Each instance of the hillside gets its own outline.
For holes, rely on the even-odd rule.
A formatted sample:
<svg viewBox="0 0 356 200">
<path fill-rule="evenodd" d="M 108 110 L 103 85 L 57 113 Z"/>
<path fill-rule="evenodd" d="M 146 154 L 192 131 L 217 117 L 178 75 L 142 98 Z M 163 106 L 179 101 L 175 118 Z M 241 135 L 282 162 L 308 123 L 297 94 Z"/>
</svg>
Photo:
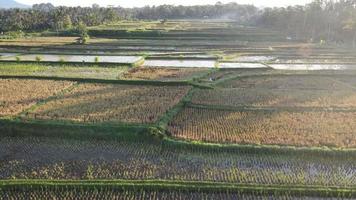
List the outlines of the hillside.
<svg viewBox="0 0 356 200">
<path fill-rule="evenodd" d="M 0 0 L 0 8 L 29 8 L 30 6 L 23 4 L 17 2 L 13 0 Z"/>
</svg>

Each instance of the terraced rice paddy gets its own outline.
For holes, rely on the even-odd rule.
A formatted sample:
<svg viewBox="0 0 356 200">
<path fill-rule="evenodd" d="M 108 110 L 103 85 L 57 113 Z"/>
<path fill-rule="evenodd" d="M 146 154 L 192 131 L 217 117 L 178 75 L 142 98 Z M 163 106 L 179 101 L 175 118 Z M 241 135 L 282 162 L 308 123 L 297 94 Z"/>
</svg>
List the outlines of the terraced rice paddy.
<svg viewBox="0 0 356 200">
<path fill-rule="evenodd" d="M 0 193 L 0 199 L 202 199 L 352 199 L 356 194 L 352 192 L 356 186 L 356 119 L 356 86 L 354 64 L 355 52 L 297 41 L 288 41 L 276 31 L 240 26 L 236 22 L 197 20 L 164 21 L 126 21 L 94 27 L 88 27 L 89 34 L 93 35 L 86 45 L 73 44 L 76 38 L 37 38 L 0 41 L 0 51 L 13 53 L 0 53 Z"/>
<path fill-rule="evenodd" d="M 191 140 L 202 141 L 217 143 L 259 144 L 268 145 L 280 145 L 316 147 L 326 146 L 333 147 L 341 147 L 345 148 L 356 147 L 356 143 L 353 139 L 356 134 L 356 121 L 354 120 L 356 116 L 356 112 L 333 112 L 323 111 L 315 112 L 301 111 L 297 112 L 281 111 L 235 111 L 213 110 L 194 108 L 185 108 L 170 124 L 169 131 L 174 137 Z"/>
<path fill-rule="evenodd" d="M 156 143 L 129 143 L 122 141 L 102 141 L 86 139 L 76 140 L 30 137 L 1 137 L 0 145 L 5 148 L 0 148 L 0 156 L 5 158 L 0 164 L 0 179 L 33 179 L 54 180 L 59 179 L 78 180 L 111 180 L 115 179 L 136 180 L 155 180 L 188 181 L 212 181 L 218 183 L 236 183 L 269 184 L 296 185 L 354 186 L 356 182 L 354 156 L 334 156 L 320 155 L 268 153 L 264 154 L 258 153 L 239 153 L 221 150 L 186 148 L 177 148 L 173 146 Z"/>
<path fill-rule="evenodd" d="M 46 100 L 48 98 L 55 95 L 64 90 L 68 88 L 74 84 L 73 82 L 65 81 L 38 80 L 31 79 L 27 80 L 19 79 L 0 79 L 0 117 L 9 116 L 13 116 L 29 108 L 37 103 L 37 102 Z"/>
<path fill-rule="evenodd" d="M 274 60 L 273 59 L 273 63 L 282 63 L 287 65 L 288 67 L 290 63 L 291 64 L 300 64 L 319 64 L 319 66 L 324 66 L 322 65 L 330 64 L 334 65 L 340 63 L 355 63 L 356 61 L 356 59 L 353 57 L 343 57 L 340 55 L 341 56 L 334 58 L 330 57 L 326 57 L 328 56 L 322 58 L 318 57 L 313 57 L 305 59 L 295 58 L 281 58 Z"/>
<path fill-rule="evenodd" d="M 271 61 L 275 59 L 275 57 L 271 56 L 239 56 L 236 58 L 231 60 L 238 62 L 264 62 Z"/>
<path fill-rule="evenodd" d="M 192 99 L 192 103 L 197 104 L 211 105 L 228 106 L 235 106 L 239 107 L 243 106 L 252 107 L 295 107 L 321 108 L 328 109 L 332 109 L 334 108 L 347 110 L 356 108 L 356 91 L 346 87 L 344 90 L 317 90 L 295 89 L 281 89 L 241 88 L 224 89 L 204 90 L 201 89 L 196 91 Z"/>
<path fill-rule="evenodd" d="M 33 54 L 30 54 L 26 55 L 21 55 L 14 57 L 7 57 L 1 58 L 1 60 L 6 61 L 23 61 L 44 62 L 52 62 L 73 63 L 104 63 L 125 64 L 132 64 L 137 62 L 142 59 L 142 57 L 134 56 L 111 56 L 99 55 L 95 56 L 89 55 L 59 55 L 41 54 L 37 55 Z"/>
<path fill-rule="evenodd" d="M 150 67 L 181 67 L 186 68 L 184 67 L 197 68 L 215 68 L 216 64 L 217 63 L 213 60 L 146 60 L 143 66 Z"/>
<path fill-rule="evenodd" d="M 336 80 L 331 77 L 325 76 L 317 76 L 309 75 L 305 76 L 295 75 L 280 75 L 275 76 L 256 76 L 239 78 L 230 80 L 223 82 L 220 86 L 224 88 L 249 88 L 272 89 L 290 89 L 327 90 L 340 90 L 345 89 L 345 85 Z"/>
<path fill-rule="evenodd" d="M 179 102 L 184 95 L 189 91 L 190 87 L 182 86 L 138 86 L 126 85 L 104 84 L 91 84 L 81 84 L 70 91 L 41 106 L 27 114 L 26 118 L 46 120 L 67 120 L 77 122 L 97 123 L 104 122 L 146 123 L 153 123 L 169 109 Z"/>
<path fill-rule="evenodd" d="M 7 76 L 24 76 L 47 77 L 70 78 L 97 79 L 116 80 L 121 78 L 125 72 L 127 72 L 129 68 L 124 66 L 112 67 L 88 66 L 82 66 L 60 65 L 50 65 L 28 64 L 23 64 L 11 63 L 1 64 L 0 62 L 0 75 Z"/>
<path fill-rule="evenodd" d="M 219 64 L 219 68 L 226 69 L 230 68 L 234 69 L 238 69 L 242 68 L 242 69 L 259 68 L 269 68 L 266 65 L 258 63 L 243 63 L 235 62 L 237 63 L 231 62 L 220 62 Z"/>
<path fill-rule="evenodd" d="M 62 198 L 69 199 L 108 199 L 123 200 L 127 199 L 144 200 L 160 200 L 183 199 L 187 200 L 206 199 L 219 199 L 234 200 L 238 199 L 251 200 L 269 199 L 284 200 L 344 200 L 352 199 L 343 197 L 337 198 L 321 198 L 309 196 L 285 194 L 274 195 L 270 194 L 271 195 L 266 194 L 243 192 L 233 192 L 229 191 L 223 192 L 192 192 L 181 190 L 161 191 L 143 190 L 123 191 L 120 189 L 100 188 L 93 190 L 80 188 L 76 189 L 59 189 L 41 188 L 36 190 L 24 190 L 18 191 L 10 190 L 0 191 L 0 198 L 9 199 L 25 199 L 29 197 L 30 200 L 35 199 L 42 199 L 46 198 L 51 199 L 58 199 Z"/>
<path fill-rule="evenodd" d="M 5 53 L 1 52 L 0 55 L 0 59 L 10 57 L 16 56 L 18 54 L 16 53 Z"/>
<path fill-rule="evenodd" d="M 330 64 L 270 64 L 269 66 L 273 68 L 273 69 L 282 70 L 351 70 L 355 69 L 353 64 L 349 65 L 345 64 L 332 64 L 328 63 Z"/>
<path fill-rule="evenodd" d="M 203 75 L 208 73 L 209 71 L 208 69 L 200 68 L 158 68 L 150 67 L 146 68 L 144 67 L 140 67 L 138 68 L 133 68 L 131 69 L 123 75 L 123 79 L 136 80 L 150 80 L 171 81 L 181 81 L 193 79 L 193 78 L 202 76 Z"/>
</svg>

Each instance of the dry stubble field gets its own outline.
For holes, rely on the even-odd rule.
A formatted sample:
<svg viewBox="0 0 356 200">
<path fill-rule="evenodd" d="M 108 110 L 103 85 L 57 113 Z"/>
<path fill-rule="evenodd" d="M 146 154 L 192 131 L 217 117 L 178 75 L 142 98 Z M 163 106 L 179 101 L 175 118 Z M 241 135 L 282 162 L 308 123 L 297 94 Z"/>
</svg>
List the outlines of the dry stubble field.
<svg viewBox="0 0 356 200">
<path fill-rule="evenodd" d="M 74 84 L 74 82 L 64 81 L 41 80 L 25 79 L 0 79 L 0 117 L 7 116 L 14 116 L 36 104 L 37 102 L 42 101 L 50 97 L 55 95 L 64 90 L 68 88 Z"/>
<path fill-rule="evenodd" d="M 175 105 L 186 95 L 190 88 L 189 86 L 149 86 L 109 84 L 104 84 L 84 83 L 66 93 L 28 113 L 26 117 L 31 119 L 68 121 L 93 123 L 110 122 L 139 123 L 154 123 L 169 109 Z"/>
</svg>

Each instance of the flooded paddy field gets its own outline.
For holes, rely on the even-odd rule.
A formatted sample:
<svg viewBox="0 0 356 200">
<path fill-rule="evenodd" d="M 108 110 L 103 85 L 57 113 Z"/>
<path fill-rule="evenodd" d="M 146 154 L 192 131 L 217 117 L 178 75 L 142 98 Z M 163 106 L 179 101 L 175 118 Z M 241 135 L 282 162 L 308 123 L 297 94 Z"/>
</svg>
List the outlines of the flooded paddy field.
<svg viewBox="0 0 356 200">
<path fill-rule="evenodd" d="M 143 65 L 143 66 L 150 67 L 188 67 L 192 68 L 196 67 L 201 68 L 212 68 L 216 67 L 216 62 L 213 60 L 183 60 L 185 59 L 177 60 L 158 60 L 160 59 L 155 60 L 151 59 L 153 60 L 146 60 Z"/>
<path fill-rule="evenodd" d="M 30 55 L 21 55 L 9 57 L 0 58 L 1 60 L 6 61 L 22 61 L 43 62 L 57 62 L 78 63 L 106 63 L 127 64 L 132 64 L 142 59 L 142 57 L 134 56 L 104 56 L 102 55 L 98 56 L 86 55 L 88 56 L 82 55 L 61 55 L 41 54 L 37 55 L 33 54 L 28 54 Z"/>
</svg>

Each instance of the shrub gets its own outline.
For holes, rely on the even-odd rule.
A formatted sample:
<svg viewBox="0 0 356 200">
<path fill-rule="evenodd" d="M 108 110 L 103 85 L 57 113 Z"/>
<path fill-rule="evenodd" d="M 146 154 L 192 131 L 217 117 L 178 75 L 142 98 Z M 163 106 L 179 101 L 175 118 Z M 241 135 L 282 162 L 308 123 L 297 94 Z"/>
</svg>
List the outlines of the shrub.
<svg viewBox="0 0 356 200">
<path fill-rule="evenodd" d="M 39 56 L 36 56 L 35 60 L 38 62 L 39 62 L 43 59 Z"/>
</svg>

